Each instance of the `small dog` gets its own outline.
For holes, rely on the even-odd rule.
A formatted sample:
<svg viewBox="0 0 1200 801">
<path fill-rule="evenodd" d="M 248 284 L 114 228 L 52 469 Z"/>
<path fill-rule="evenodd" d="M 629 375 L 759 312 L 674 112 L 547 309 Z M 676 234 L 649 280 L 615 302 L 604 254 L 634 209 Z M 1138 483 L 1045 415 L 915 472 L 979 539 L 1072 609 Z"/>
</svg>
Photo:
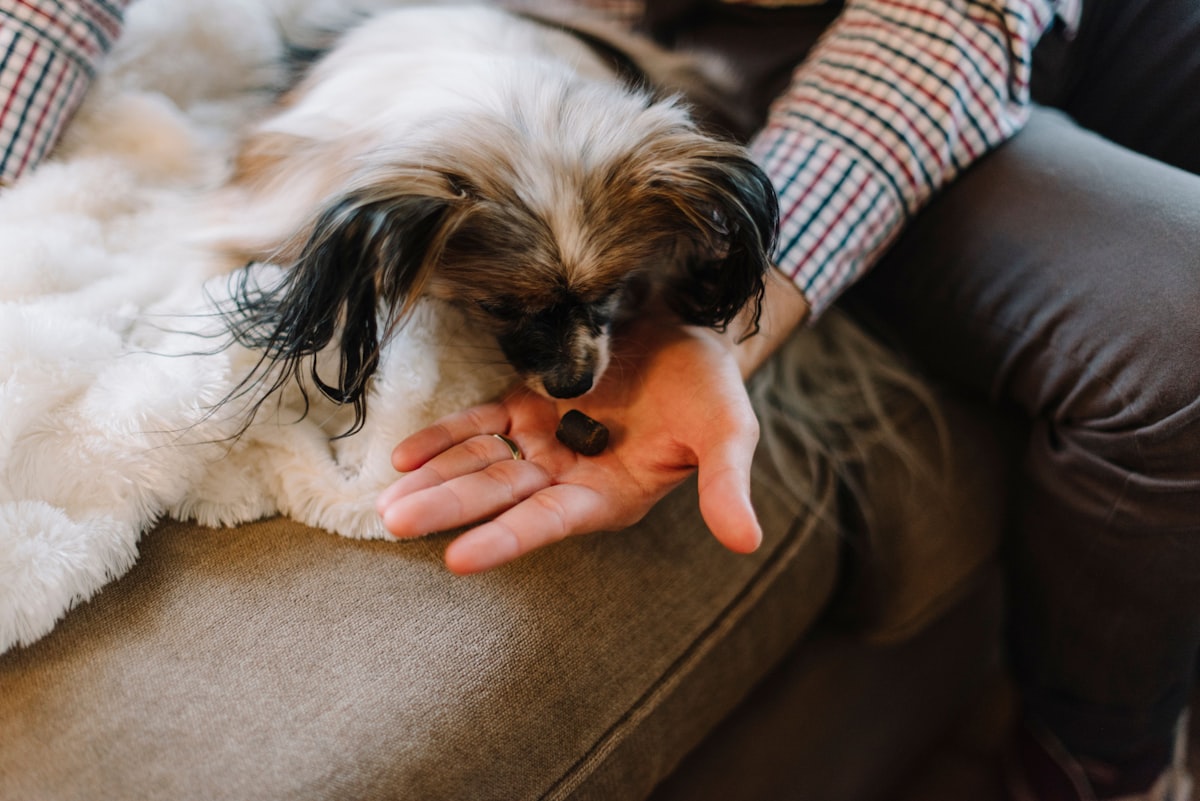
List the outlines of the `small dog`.
<svg viewBox="0 0 1200 801">
<path fill-rule="evenodd" d="M 710 99 L 720 94 L 698 63 L 657 49 L 641 39 L 594 25 L 480 5 L 415 5 L 377 14 L 351 29 L 317 59 L 244 142 L 225 198 L 251 226 L 231 243 L 240 261 L 271 261 L 285 268 L 283 284 L 263 289 L 243 280 L 229 319 L 236 339 L 263 352 L 264 363 L 300 380 L 302 365 L 331 344 L 340 350 L 339 376 L 330 382 L 309 369 L 318 389 L 338 403 L 352 403 L 361 426 L 364 393 L 385 339 L 421 295 L 457 304 L 470 322 L 492 333 L 506 359 L 532 389 L 558 399 L 578 396 L 592 389 L 609 362 L 609 337 L 617 322 L 658 299 L 689 324 L 724 328 L 750 303 L 755 327 L 779 213 L 769 179 L 729 137 L 706 132 L 680 95 Z"/>
</svg>

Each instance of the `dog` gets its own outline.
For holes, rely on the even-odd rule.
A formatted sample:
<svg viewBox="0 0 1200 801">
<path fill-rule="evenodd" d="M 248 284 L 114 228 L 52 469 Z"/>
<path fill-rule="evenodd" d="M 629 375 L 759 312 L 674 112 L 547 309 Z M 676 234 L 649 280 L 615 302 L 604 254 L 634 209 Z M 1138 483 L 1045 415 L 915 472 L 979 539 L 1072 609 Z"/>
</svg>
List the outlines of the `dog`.
<svg viewBox="0 0 1200 801">
<path fill-rule="evenodd" d="M 370 15 L 322 51 L 243 141 L 223 203 L 248 225 L 225 243 L 241 262 L 271 262 L 284 267 L 282 282 L 265 288 L 245 279 L 237 289 L 228 324 L 238 342 L 260 351 L 280 382 L 308 374 L 322 393 L 340 404 L 353 404 L 358 427 L 365 416 L 364 396 L 384 341 L 422 296 L 457 305 L 469 323 L 493 335 L 501 353 L 531 389 L 552 398 L 578 397 L 593 388 L 608 365 L 613 329 L 630 316 L 665 308 L 688 324 L 722 329 L 746 308 L 755 331 L 779 215 L 772 183 L 726 130 L 705 124 L 690 100 L 719 98 L 722 79 L 701 62 L 657 49 L 648 41 L 577 18 L 484 5 L 417 3 Z M 337 378 L 318 376 L 315 355 L 329 347 L 337 348 Z"/>
</svg>

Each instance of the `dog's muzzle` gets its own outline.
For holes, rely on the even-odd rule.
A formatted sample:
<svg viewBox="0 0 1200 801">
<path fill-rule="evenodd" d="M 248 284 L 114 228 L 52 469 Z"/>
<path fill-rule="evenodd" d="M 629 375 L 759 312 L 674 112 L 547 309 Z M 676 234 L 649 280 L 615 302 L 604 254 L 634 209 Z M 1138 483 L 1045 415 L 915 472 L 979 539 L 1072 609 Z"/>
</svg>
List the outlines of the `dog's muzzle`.
<svg viewBox="0 0 1200 801">
<path fill-rule="evenodd" d="M 542 383 L 548 395 L 559 399 L 568 399 L 580 396 L 588 392 L 593 387 L 594 377 L 592 372 L 588 371 L 580 375 L 569 377 L 551 376 L 553 377 L 542 376 Z"/>
</svg>

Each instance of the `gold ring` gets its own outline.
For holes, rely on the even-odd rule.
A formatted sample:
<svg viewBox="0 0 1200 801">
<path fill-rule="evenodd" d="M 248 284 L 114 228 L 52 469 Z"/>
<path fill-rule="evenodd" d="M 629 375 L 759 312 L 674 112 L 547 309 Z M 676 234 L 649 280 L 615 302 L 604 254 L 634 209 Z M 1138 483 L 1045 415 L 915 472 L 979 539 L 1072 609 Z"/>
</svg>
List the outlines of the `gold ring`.
<svg viewBox="0 0 1200 801">
<path fill-rule="evenodd" d="M 501 441 L 507 446 L 512 456 L 513 460 L 523 460 L 524 457 L 520 448 L 514 440 L 502 434 L 494 433 L 493 436 Z"/>
</svg>

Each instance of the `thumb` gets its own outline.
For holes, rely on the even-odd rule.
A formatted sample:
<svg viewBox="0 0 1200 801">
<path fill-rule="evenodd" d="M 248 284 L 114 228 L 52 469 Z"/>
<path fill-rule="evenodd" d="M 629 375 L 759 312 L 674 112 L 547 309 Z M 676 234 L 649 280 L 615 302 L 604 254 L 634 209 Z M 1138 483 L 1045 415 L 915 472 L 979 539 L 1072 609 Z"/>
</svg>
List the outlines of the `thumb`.
<svg viewBox="0 0 1200 801">
<path fill-rule="evenodd" d="M 702 517 L 715 538 L 728 549 L 740 553 L 750 553 L 757 549 L 762 540 L 762 530 L 751 502 L 750 493 L 750 468 L 757 437 L 753 437 L 749 442 L 738 440 L 727 441 L 699 458 L 698 476 L 699 504 Z"/>
</svg>

